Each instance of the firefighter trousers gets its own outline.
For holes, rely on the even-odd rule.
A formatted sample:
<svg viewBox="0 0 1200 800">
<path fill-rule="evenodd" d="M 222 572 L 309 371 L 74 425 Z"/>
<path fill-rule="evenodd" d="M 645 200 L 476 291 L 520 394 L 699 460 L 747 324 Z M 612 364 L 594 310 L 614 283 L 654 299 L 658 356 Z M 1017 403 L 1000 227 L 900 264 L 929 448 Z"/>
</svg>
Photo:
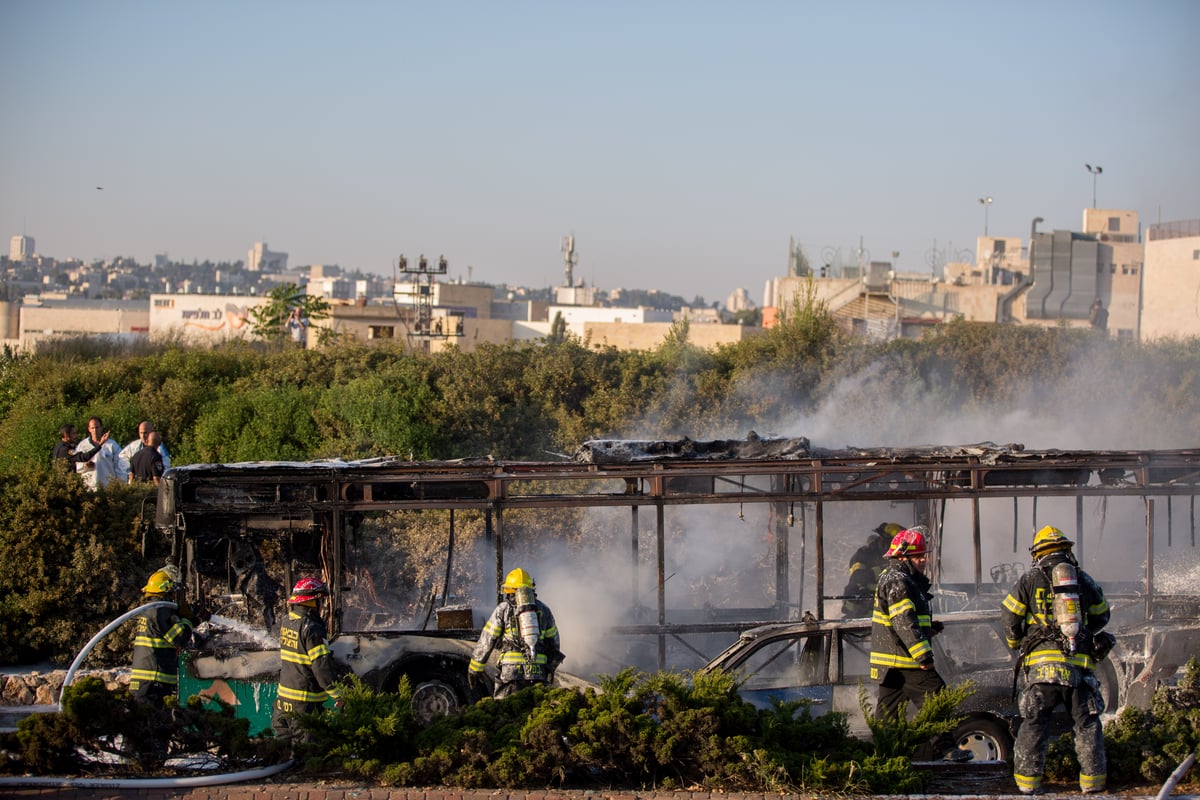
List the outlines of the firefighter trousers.
<svg viewBox="0 0 1200 800">
<path fill-rule="evenodd" d="M 929 670 L 906 668 L 887 668 L 879 684 L 877 703 L 875 714 L 876 719 L 895 719 L 903 706 L 906 710 L 909 701 L 918 709 L 922 706 L 927 695 L 936 693 L 945 688 L 945 682 L 936 670 Z"/>
<path fill-rule="evenodd" d="M 1080 768 L 1080 788 L 1085 792 L 1099 791 L 1105 787 L 1107 770 L 1106 756 L 1100 715 L 1105 708 L 1098 684 L 1092 675 L 1080 679 L 1078 686 L 1037 683 L 1028 685 L 1021 694 L 1019 708 L 1023 720 L 1016 739 L 1014 751 L 1014 777 L 1019 789 L 1025 793 L 1040 789 L 1049 743 L 1049 731 L 1052 713 L 1060 703 L 1069 711 L 1074 723 L 1074 745 Z"/>
</svg>

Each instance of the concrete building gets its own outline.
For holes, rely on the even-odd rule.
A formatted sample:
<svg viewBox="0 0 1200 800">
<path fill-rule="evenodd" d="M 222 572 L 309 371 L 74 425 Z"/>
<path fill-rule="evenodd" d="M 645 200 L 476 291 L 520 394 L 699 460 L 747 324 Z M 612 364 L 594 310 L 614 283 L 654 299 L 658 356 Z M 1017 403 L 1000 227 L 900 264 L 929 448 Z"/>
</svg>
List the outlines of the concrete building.
<svg viewBox="0 0 1200 800">
<path fill-rule="evenodd" d="M 755 305 L 746 289 L 742 288 L 736 288 L 726 299 L 724 305 L 725 310 L 734 313 L 754 309 Z"/>
<path fill-rule="evenodd" d="M 174 294 L 151 294 L 149 301 L 149 329 L 153 339 L 175 339 L 187 343 L 215 344 L 231 339 L 250 338 L 252 329 L 251 310 L 264 302 L 266 298 L 225 295 Z"/>
<path fill-rule="evenodd" d="M 121 341 L 131 341 L 148 338 L 150 334 L 149 310 L 145 301 L 62 299 L 43 299 L 30 303 L 21 303 L 19 310 L 19 323 L 17 331 L 17 345 L 22 351 L 33 352 L 49 341 L 87 336 L 92 337 L 102 336 Z"/>
<path fill-rule="evenodd" d="M 594 347 L 613 347 L 619 350 L 651 350 L 661 345 L 676 328 L 675 323 L 651 322 L 637 324 L 610 322 L 588 322 L 582 324 L 580 338 Z M 690 344 L 705 349 L 711 349 L 721 345 L 731 344 L 764 334 L 763 328 L 756 326 L 735 325 L 693 324 L 687 328 L 687 339 Z"/>
<path fill-rule="evenodd" d="M 592 306 L 550 305 L 547 312 L 548 321 L 552 322 L 557 316 L 561 316 L 569 329 L 581 329 L 585 323 L 601 322 L 635 324 L 658 322 L 672 323 L 674 318 L 671 311 L 645 307 L 629 308 Z"/>
<path fill-rule="evenodd" d="M 262 272 L 277 272 L 282 273 L 287 271 L 288 253 L 270 251 L 266 242 L 257 242 L 250 250 L 247 257 L 246 267 L 247 271 Z"/>
<path fill-rule="evenodd" d="M 1146 341 L 1175 337 L 1189 337 L 1200 336 L 1200 219 L 1150 225 L 1147 231 L 1142 281 L 1143 291 L 1143 304 L 1141 316 L 1141 338 Z"/>
<path fill-rule="evenodd" d="M 17 262 L 22 262 L 34 257 L 35 253 L 35 240 L 31 237 L 23 235 L 11 236 L 9 256 L 10 260 Z"/>
<path fill-rule="evenodd" d="M 1059 326 L 1087 327 L 1093 303 L 1099 299 L 1108 311 L 1108 335 L 1137 339 L 1139 335 L 1143 250 L 1136 211 L 1086 208 L 1081 232 L 1059 230 L 1039 233 L 1034 222 L 1027 248 L 1015 237 L 978 237 L 975 264 L 948 263 L 941 274 L 896 272 L 885 262 L 875 262 L 847 277 L 784 276 L 768 282 L 764 298 L 763 325 L 769 327 L 811 291 L 847 330 L 877 338 L 919 335 L 928 326 L 959 317 L 973 321 Z"/>
</svg>

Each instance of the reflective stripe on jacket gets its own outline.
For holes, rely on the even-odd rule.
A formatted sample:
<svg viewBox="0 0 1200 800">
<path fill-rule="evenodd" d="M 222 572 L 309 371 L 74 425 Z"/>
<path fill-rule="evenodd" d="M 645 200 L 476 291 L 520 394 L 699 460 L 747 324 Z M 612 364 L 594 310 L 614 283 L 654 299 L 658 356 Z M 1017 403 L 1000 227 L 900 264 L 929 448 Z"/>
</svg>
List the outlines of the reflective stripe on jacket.
<svg viewBox="0 0 1200 800">
<path fill-rule="evenodd" d="M 1047 676 L 1047 682 L 1060 683 L 1068 682 L 1070 674 L 1063 674 L 1063 667 L 1090 670 L 1095 669 L 1093 635 L 1103 629 L 1110 619 L 1111 613 L 1101 588 L 1090 575 L 1076 566 L 1081 607 L 1086 610 L 1073 654 L 1064 646 L 1066 639 L 1058 631 L 1053 610 L 1053 593 L 1050 581 L 1042 568 L 1035 566 L 1019 579 L 1003 602 L 1001 614 L 1007 646 L 1022 653 L 1021 666 L 1032 671 L 1031 681 L 1038 682 L 1038 676 Z"/>
<path fill-rule="evenodd" d="M 288 608 L 288 618 L 282 622 L 280 633 L 280 647 L 281 667 L 277 696 L 282 699 L 305 703 L 322 703 L 328 698 L 338 699 L 335 683 L 337 676 L 332 652 L 327 642 L 325 625 L 314 609 L 293 605 Z"/>
<path fill-rule="evenodd" d="M 188 642 L 192 632 L 192 622 L 178 616 L 176 609 L 160 605 L 139 616 L 133 649 L 131 678 L 134 688 L 142 681 L 174 685 L 178 684 L 178 650 Z"/>
<path fill-rule="evenodd" d="M 493 650 L 497 650 L 501 681 L 512 680 L 518 677 L 536 680 L 546 680 L 548 659 L 559 654 L 560 639 L 554 617 L 548 606 L 537 599 L 538 618 L 540 634 L 533 661 L 527 658 L 521 634 L 515 606 L 507 601 L 501 602 L 494 610 L 484 626 L 471 658 L 469 670 L 473 672 L 482 672 L 489 657 Z"/>
<path fill-rule="evenodd" d="M 934 662 L 930 636 L 932 621 L 928 592 L 930 584 L 929 579 L 915 570 L 907 560 L 900 559 L 881 573 L 876 589 L 873 612 L 870 663 L 873 667 L 915 669 Z M 872 669 L 872 677 L 881 680 L 883 676 L 881 670 Z"/>
</svg>

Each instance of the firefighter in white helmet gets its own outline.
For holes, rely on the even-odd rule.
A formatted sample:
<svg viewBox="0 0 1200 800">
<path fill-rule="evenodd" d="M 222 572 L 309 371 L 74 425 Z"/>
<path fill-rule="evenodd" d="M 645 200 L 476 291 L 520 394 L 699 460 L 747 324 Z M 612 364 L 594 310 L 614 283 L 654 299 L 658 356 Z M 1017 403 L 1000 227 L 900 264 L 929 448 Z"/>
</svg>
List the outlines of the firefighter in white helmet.
<svg viewBox="0 0 1200 800">
<path fill-rule="evenodd" d="M 518 568 L 508 573 L 501 587 L 503 598 L 484 626 L 468 667 L 468 681 L 477 692 L 482 689 L 486 662 L 494 649 L 498 651 L 499 673 L 492 694 L 497 700 L 528 686 L 550 683 L 558 666 L 563 660 L 557 626 L 550 608 L 536 597 L 535 584 L 528 571 Z"/>
<path fill-rule="evenodd" d="M 1030 551 L 1034 566 L 1018 580 L 1002 604 L 1002 616 L 1008 646 L 1019 653 L 1016 669 L 1024 674 L 1024 685 L 1018 706 L 1022 721 L 1014 747 L 1014 780 L 1024 795 L 1040 792 L 1049 739 L 1049 725 L 1052 712 L 1061 702 L 1074 720 L 1074 745 L 1080 768 L 1080 788 L 1085 795 L 1105 790 L 1107 766 L 1100 715 L 1105 704 L 1093 670 L 1098 660 L 1108 653 L 1115 640 L 1102 630 L 1111 617 L 1103 591 L 1096 581 L 1080 568 L 1072 553 L 1073 544 L 1059 529 L 1047 525 L 1036 532 Z"/>
</svg>

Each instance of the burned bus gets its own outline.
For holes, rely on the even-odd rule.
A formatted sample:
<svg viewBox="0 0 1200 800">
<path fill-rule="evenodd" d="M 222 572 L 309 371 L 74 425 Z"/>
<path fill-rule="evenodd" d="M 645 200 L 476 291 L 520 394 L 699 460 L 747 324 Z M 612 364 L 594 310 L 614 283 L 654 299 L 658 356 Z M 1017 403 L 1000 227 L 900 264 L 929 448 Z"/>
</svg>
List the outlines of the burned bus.
<svg viewBox="0 0 1200 800">
<path fill-rule="evenodd" d="M 332 587 L 328 621 L 338 661 L 376 688 L 389 689 L 408 677 L 422 717 L 453 711 L 471 698 L 464 675 L 472 643 L 493 605 L 506 567 L 523 566 L 533 573 L 539 594 L 555 611 L 567 659 L 561 681 L 612 673 L 624 667 L 698 670 L 750 628 L 771 623 L 836 618 L 842 605 L 848 557 L 879 522 L 929 526 L 935 546 L 931 566 L 937 613 L 995 611 L 1013 582 L 1026 569 L 1032 531 L 1051 523 L 1072 537 L 1080 563 L 1103 584 L 1114 608 L 1116 688 L 1109 703 L 1147 702 L 1156 683 L 1170 678 L 1200 643 L 1200 552 L 1196 546 L 1195 498 L 1200 485 L 1200 451 L 1033 451 L 1016 444 L 834 449 L 815 447 L 805 438 L 761 438 L 753 434 L 742 440 L 589 441 L 569 459 L 541 462 L 482 459 L 418 462 L 395 459 L 190 465 L 169 469 L 161 484 L 147 551 L 180 565 L 192 597 L 202 598 L 217 620 L 208 648 L 187 667 L 198 679 L 226 682 L 270 676 L 279 663 L 272 641 L 288 590 L 298 577 L 318 575 Z M 958 656 L 1010 664 L 1009 654 L 989 651 Z"/>
</svg>

